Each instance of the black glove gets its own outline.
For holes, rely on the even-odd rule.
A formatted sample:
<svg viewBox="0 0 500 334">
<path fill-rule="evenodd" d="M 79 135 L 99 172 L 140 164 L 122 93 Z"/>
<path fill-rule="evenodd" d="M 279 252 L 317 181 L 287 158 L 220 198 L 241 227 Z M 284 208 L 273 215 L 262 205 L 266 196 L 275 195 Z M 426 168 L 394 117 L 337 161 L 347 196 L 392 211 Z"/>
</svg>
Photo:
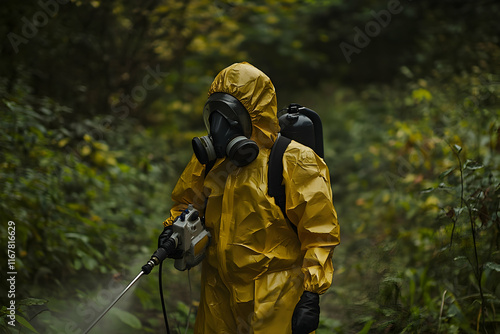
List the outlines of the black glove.
<svg viewBox="0 0 500 334">
<path fill-rule="evenodd" d="M 320 307 L 319 306 L 319 294 L 307 291 L 304 292 L 296 306 L 292 318 L 292 334 L 308 334 L 312 332 L 318 328 L 319 324 Z"/>
<path fill-rule="evenodd" d="M 169 240 L 173 233 L 173 228 L 170 224 L 168 227 L 167 225 L 159 236 L 158 241 L 158 248 L 162 247 L 165 243 Z M 176 249 L 176 250 L 166 256 L 169 258 L 179 259 L 182 258 L 182 250 L 178 249 Z"/>
<path fill-rule="evenodd" d="M 170 224 L 169 226 L 164 227 L 164 229 L 159 236 L 158 241 L 158 248 L 159 248 L 170 238 L 173 233 L 173 228 Z"/>
</svg>

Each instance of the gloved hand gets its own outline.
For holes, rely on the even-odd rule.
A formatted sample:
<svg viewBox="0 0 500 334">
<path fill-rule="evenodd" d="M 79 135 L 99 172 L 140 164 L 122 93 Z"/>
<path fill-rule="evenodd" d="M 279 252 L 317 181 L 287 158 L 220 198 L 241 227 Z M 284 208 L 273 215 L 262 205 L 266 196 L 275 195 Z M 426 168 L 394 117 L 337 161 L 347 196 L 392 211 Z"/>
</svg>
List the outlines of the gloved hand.
<svg viewBox="0 0 500 334">
<path fill-rule="evenodd" d="M 173 233 L 173 228 L 170 224 L 169 226 L 166 226 L 159 236 L 158 241 L 158 248 L 159 248 L 169 240 Z M 168 258 L 172 258 L 177 259 L 182 258 L 182 250 L 178 249 L 175 250 L 175 251 L 167 256 Z"/>
<path fill-rule="evenodd" d="M 292 318 L 292 334 L 308 334 L 317 329 L 319 325 L 319 317 L 320 313 L 319 300 L 319 294 L 307 291 L 304 292 L 296 306 Z"/>
<path fill-rule="evenodd" d="M 173 228 L 170 224 L 169 226 L 164 227 L 164 229 L 160 234 L 158 240 L 158 248 L 159 248 L 172 236 L 173 232 Z"/>
</svg>

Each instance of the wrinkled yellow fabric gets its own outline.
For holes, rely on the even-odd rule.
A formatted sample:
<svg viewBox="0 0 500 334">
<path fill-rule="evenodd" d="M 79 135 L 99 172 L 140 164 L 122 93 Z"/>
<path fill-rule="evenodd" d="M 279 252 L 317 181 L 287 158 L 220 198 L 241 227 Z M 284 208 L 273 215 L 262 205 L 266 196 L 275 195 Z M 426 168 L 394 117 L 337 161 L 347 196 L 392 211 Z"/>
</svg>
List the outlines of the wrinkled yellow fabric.
<svg viewBox="0 0 500 334">
<path fill-rule="evenodd" d="M 277 116 L 275 91 L 270 79 L 264 73 L 247 63 L 238 63 L 230 66 L 219 73 L 210 88 L 209 93 L 221 92 L 228 93 L 240 100 L 249 112 L 252 122 L 252 138 L 258 145 L 260 149 L 257 159 L 245 167 L 237 167 L 227 159 L 220 159 L 205 177 L 205 168 L 193 155 L 172 193 L 174 204 L 169 217 L 164 224 L 169 225 L 191 202 L 198 210 L 205 211 L 205 223 L 212 236 L 202 268 L 202 281 L 201 298 L 195 326 L 195 333 L 281 333 L 290 334 L 293 310 L 304 290 L 322 294 L 330 287 L 333 275 L 332 255 L 334 247 L 339 244 L 339 227 L 333 203 L 328 169 L 324 161 L 309 148 L 292 141 L 283 156 L 283 176 L 286 192 L 286 213 L 298 231 L 292 228 L 268 193 L 267 169 L 270 151 L 279 131 Z"/>
</svg>

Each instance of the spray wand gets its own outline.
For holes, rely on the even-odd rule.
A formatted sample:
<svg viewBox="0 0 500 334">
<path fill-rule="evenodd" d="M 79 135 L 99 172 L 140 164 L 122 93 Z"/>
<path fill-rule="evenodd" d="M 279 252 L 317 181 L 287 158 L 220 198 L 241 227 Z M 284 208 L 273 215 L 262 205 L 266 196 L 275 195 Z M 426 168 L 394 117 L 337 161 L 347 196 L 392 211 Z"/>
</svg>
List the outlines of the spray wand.
<svg viewBox="0 0 500 334">
<path fill-rule="evenodd" d="M 96 318 L 92 324 L 84 331 L 84 334 L 87 334 L 100 320 L 118 301 L 122 297 L 139 279 L 143 275 L 148 275 L 156 265 L 160 264 L 167 256 L 175 250 L 176 246 L 176 239 L 170 238 L 167 242 L 155 251 L 148 262 L 143 266 L 141 271 L 131 282 L 118 296 L 101 314 L 98 318 Z"/>
<path fill-rule="evenodd" d="M 141 271 L 107 308 L 94 321 L 83 333 L 87 334 L 100 320 L 117 302 L 139 279 L 143 275 L 148 275 L 156 265 L 160 265 L 159 280 L 163 311 L 167 332 L 170 333 L 163 300 L 161 273 L 161 265 L 164 260 L 175 251 L 181 250 L 183 256 L 176 258 L 174 264 L 175 268 L 182 271 L 192 268 L 201 262 L 205 255 L 205 251 L 209 244 L 211 235 L 205 228 L 202 220 L 200 219 L 199 212 L 190 204 L 186 210 L 175 220 L 172 226 L 173 230 L 171 237 L 156 250 L 146 264 L 142 266 Z"/>
</svg>

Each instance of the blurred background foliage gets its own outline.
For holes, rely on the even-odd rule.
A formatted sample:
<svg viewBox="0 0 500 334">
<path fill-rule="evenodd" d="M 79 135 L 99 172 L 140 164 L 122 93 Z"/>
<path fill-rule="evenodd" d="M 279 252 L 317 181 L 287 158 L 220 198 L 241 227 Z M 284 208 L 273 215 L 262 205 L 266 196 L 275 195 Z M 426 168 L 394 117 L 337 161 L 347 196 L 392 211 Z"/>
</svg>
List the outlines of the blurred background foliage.
<svg viewBox="0 0 500 334">
<path fill-rule="evenodd" d="M 342 228 L 342 242 L 334 257 L 336 272 L 333 286 L 323 297 L 319 333 L 494 333 L 500 331 L 500 185 L 500 102 L 500 28 L 498 21 L 500 6 L 496 1 L 381 1 L 301 0 L 273 1 L 171 0 L 134 2 L 119 0 L 108 1 L 52 0 L 25 2 L 6 0 L 0 8 L 2 43 L 0 47 L 0 181 L 2 186 L 0 209 L 2 245 L 7 245 L 7 221 L 16 221 L 16 289 L 17 327 L 7 326 L 6 294 L 2 295 L 0 327 L 6 333 L 80 333 L 135 276 L 156 246 L 156 239 L 170 206 L 170 192 L 191 154 L 190 139 L 205 132 L 200 116 L 208 88 L 217 72 L 234 62 L 249 61 L 270 76 L 277 89 L 279 108 L 295 101 L 319 112 L 324 122 L 325 158 L 331 170 L 336 205 Z M 99 324 L 95 332 L 156 333 L 164 328 L 155 274 L 141 279 L 135 288 Z M 176 272 L 170 262 L 165 267 L 165 294 L 172 328 L 181 333 L 188 322 L 193 323 L 199 285 L 199 270 L 192 269 L 189 285 L 186 272 Z M 375 32 L 365 30 L 391 9 L 397 8 Z M 358 49 L 347 60 L 340 46 L 343 41 Z M 359 31 L 364 32 L 366 45 L 359 47 Z"/>
</svg>

